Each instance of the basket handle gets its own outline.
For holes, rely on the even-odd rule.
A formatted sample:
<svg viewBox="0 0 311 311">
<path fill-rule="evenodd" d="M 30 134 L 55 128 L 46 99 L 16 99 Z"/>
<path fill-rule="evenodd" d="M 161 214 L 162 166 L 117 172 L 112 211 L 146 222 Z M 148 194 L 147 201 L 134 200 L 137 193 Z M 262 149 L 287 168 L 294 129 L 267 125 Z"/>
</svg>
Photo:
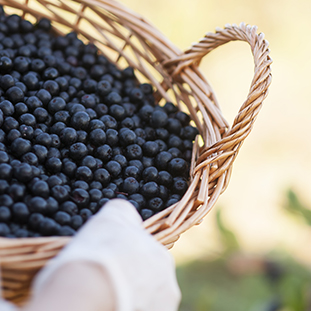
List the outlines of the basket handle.
<svg viewBox="0 0 311 311">
<path fill-rule="evenodd" d="M 244 41 L 249 43 L 254 59 L 255 68 L 254 75 L 247 98 L 241 107 L 233 123 L 232 127 L 225 132 L 221 139 L 212 144 L 198 159 L 197 164 L 213 153 L 223 150 L 226 151 L 237 151 L 251 130 L 254 122 L 263 102 L 267 95 L 268 88 L 271 82 L 271 73 L 270 64 L 273 62 L 269 56 L 268 42 L 264 38 L 264 34 L 261 33 L 257 34 L 257 27 L 248 25 L 241 23 L 239 26 L 235 25 L 226 25 L 224 29 L 217 28 L 215 33 L 208 33 L 197 43 L 193 45 L 181 55 L 169 60 L 165 62 L 165 66 L 174 67 L 173 75 L 186 73 L 188 66 L 198 66 L 202 58 L 217 47 L 232 41 Z"/>
</svg>

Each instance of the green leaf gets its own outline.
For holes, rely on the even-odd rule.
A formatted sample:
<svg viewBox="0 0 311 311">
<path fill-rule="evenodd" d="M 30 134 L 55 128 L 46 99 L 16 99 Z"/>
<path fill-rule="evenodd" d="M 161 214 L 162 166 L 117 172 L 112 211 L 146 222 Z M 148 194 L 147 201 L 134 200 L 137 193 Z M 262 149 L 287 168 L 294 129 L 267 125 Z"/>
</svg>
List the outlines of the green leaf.
<svg viewBox="0 0 311 311">
<path fill-rule="evenodd" d="M 218 209 L 216 215 L 216 219 L 217 227 L 221 236 L 221 238 L 225 247 L 227 251 L 235 251 L 239 249 L 240 248 L 239 245 L 238 241 L 234 233 L 229 229 L 226 226 L 222 219 L 220 209 Z"/>
<path fill-rule="evenodd" d="M 311 225 L 311 210 L 302 203 L 295 192 L 291 189 L 287 191 L 287 201 L 285 205 L 285 209 L 286 209 L 290 212 L 300 216 L 310 227 Z"/>
</svg>

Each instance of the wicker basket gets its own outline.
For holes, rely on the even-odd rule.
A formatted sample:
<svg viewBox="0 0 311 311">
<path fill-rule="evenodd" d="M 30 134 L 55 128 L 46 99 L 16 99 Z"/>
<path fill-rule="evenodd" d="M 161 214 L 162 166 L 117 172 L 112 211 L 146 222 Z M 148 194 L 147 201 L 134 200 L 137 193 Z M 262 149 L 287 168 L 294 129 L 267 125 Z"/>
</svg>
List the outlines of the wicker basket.
<svg viewBox="0 0 311 311">
<path fill-rule="evenodd" d="M 194 225 L 198 224 L 215 204 L 219 196 L 226 188 L 228 184 L 234 160 L 244 140 L 250 133 L 271 81 L 269 49 L 263 34 L 257 34 L 257 28 L 246 25 L 228 25 L 223 29 L 217 29 L 215 33 L 210 33 L 186 51 L 182 52 L 157 30 L 140 16 L 118 3 L 111 0 L 24 0 L 0 0 L 7 12 L 21 15 L 34 22 L 37 18 L 46 17 L 52 20 L 54 31 L 60 35 L 73 30 L 79 34 L 82 40 L 93 42 L 112 62 L 116 62 L 122 68 L 129 65 L 136 69 L 136 73 L 141 82 L 148 81 L 158 89 L 155 95 L 157 102 L 171 101 L 177 103 L 180 109 L 190 114 L 200 133 L 202 140 L 197 136 L 194 146 L 190 173 L 191 183 L 182 200 L 144 222 L 145 228 L 160 242 L 170 248 L 182 233 Z M 214 92 L 197 67 L 203 57 L 218 46 L 234 40 L 249 42 L 254 59 L 255 71 L 249 93 L 230 128 L 222 114 Z M 12 239 L 0 238 L 0 256 L 2 272 L 2 287 L 4 298 L 21 305 L 27 298 L 31 281 L 39 269 L 43 267 L 48 260 L 52 258 L 71 240 L 67 237 L 46 237 L 42 238 L 26 238 Z"/>
</svg>

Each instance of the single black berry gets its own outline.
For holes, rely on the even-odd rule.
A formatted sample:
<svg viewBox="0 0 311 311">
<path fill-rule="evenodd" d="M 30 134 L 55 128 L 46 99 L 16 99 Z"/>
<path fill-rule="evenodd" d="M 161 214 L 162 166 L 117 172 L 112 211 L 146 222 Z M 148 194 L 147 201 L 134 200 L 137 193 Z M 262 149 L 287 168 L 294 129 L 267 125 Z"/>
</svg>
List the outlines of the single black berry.
<svg viewBox="0 0 311 311">
<path fill-rule="evenodd" d="M 25 195 L 26 191 L 26 188 L 24 184 L 14 183 L 8 187 L 8 193 L 12 198 L 15 202 L 17 202 L 23 199 Z"/>
<path fill-rule="evenodd" d="M 6 180 L 0 179 L 0 194 L 2 194 L 6 193 L 6 192 L 9 188 L 9 184 Z"/>
<path fill-rule="evenodd" d="M 29 220 L 29 227 L 34 230 L 38 230 L 40 223 L 44 220 L 44 216 L 42 214 L 38 213 L 34 213 L 30 215 Z"/>
<path fill-rule="evenodd" d="M 52 139 L 50 135 L 47 133 L 42 133 L 37 136 L 36 136 L 35 140 L 35 144 L 43 145 L 44 146 L 48 148 L 50 147 L 52 143 Z"/>
<path fill-rule="evenodd" d="M 33 177 L 33 171 L 32 167 L 28 164 L 27 163 L 23 163 L 19 166 L 18 166 L 14 172 L 14 177 L 19 181 L 23 183 L 29 182 Z"/>
<path fill-rule="evenodd" d="M 36 196 L 32 198 L 31 198 L 28 204 L 29 211 L 32 213 L 35 213 L 46 214 L 47 203 L 45 199 L 41 197 L 37 196 Z"/>
<path fill-rule="evenodd" d="M 70 223 L 71 227 L 75 230 L 78 230 L 83 224 L 83 218 L 79 215 L 75 215 L 71 217 Z"/>
<path fill-rule="evenodd" d="M 76 142 L 78 137 L 77 132 L 74 128 L 68 127 L 66 127 L 61 131 L 59 136 L 61 141 L 64 145 L 68 145 L 69 146 Z"/>
<path fill-rule="evenodd" d="M 89 133 L 89 137 L 90 141 L 93 145 L 98 146 L 103 145 L 106 141 L 106 134 L 103 130 L 98 128 L 93 130 Z"/>
<path fill-rule="evenodd" d="M 0 173 L 1 179 L 4 179 L 10 181 L 12 177 L 13 173 L 13 171 L 12 166 L 6 163 L 1 163 L 0 166 Z"/>
<path fill-rule="evenodd" d="M 139 189 L 139 184 L 137 180 L 133 177 L 127 177 L 124 181 L 122 185 L 122 188 L 125 193 L 130 194 L 137 193 Z"/>
<path fill-rule="evenodd" d="M 106 144 L 103 145 L 97 148 L 95 153 L 96 157 L 103 161 L 104 163 L 109 161 L 112 157 L 112 150 L 110 146 Z"/>
<path fill-rule="evenodd" d="M 69 150 L 69 154 L 72 159 L 77 160 L 84 158 L 88 153 L 88 150 L 85 144 L 78 142 L 70 146 Z"/>
<path fill-rule="evenodd" d="M 124 178 L 131 177 L 133 177 L 138 180 L 139 178 L 140 180 L 141 172 L 138 167 L 134 166 L 129 166 L 125 168 L 124 173 Z"/>
<path fill-rule="evenodd" d="M 102 191 L 103 197 L 106 198 L 111 199 L 115 197 L 115 191 L 109 188 L 104 188 Z"/>
<path fill-rule="evenodd" d="M 37 156 L 39 163 L 43 163 L 46 159 L 48 154 L 48 151 L 46 147 L 42 145 L 35 145 L 33 146 L 32 147 L 32 152 Z"/>
<path fill-rule="evenodd" d="M 137 205 L 138 203 L 140 209 L 141 209 L 145 208 L 146 204 L 146 200 L 143 195 L 139 194 L 140 193 L 136 193 L 129 196 L 130 201 L 131 200 L 137 202 Z"/>
<path fill-rule="evenodd" d="M 45 166 L 48 172 L 55 174 L 61 172 L 62 168 L 62 162 L 59 158 L 52 156 L 46 160 Z"/>
<path fill-rule="evenodd" d="M 97 181 L 101 182 L 103 186 L 104 186 L 108 185 L 111 179 L 111 175 L 110 174 L 107 170 L 103 168 L 98 168 L 94 173 L 93 178 L 96 182 Z"/>
<path fill-rule="evenodd" d="M 63 98 L 59 97 L 55 97 L 49 102 L 48 107 L 48 109 L 51 114 L 55 114 L 57 112 L 65 109 L 66 105 L 66 103 Z"/>
<path fill-rule="evenodd" d="M 79 112 L 74 113 L 72 117 L 71 118 L 71 126 L 77 130 L 87 130 L 90 122 L 90 117 L 86 112 L 82 111 L 77 111 Z"/>
<path fill-rule="evenodd" d="M 77 188 L 73 190 L 71 196 L 74 203 L 81 209 L 81 208 L 85 208 L 88 206 L 90 199 L 88 192 L 86 190 L 79 188 Z"/>
<path fill-rule="evenodd" d="M 28 112 L 28 108 L 27 105 L 21 102 L 17 103 L 14 107 L 15 107 L 15 113 L 18 117 L 19 116 Z"/>
<path fill-rule="evenodd" d="M 105 167 L 108 171 L 112 177 L 112 178 L 116 178 L 117 176 L 121 174 L 122 170 L 122 168 L 120 164 L 118 163 L 120 162 L 115 161 L 111 160 L 113 161 L 109 161 L 105 166 Z"/>
<path fill-rule="evenodd" d="M 10 101 L 14 104 L 18 103 L 19 102 L 23 101 L 24 97 L 24 93 L 23 92 L 20 88 L 16 86 L 12 86 L 6 91 L 6 95 L 9 101 Z"/>
<path fill-rule="evenodd" d="M 141 160 L 144 167 L 145 168 L 147 168 L 155 165 L 155 162 L 153 157 L 143 157 L 142 160 Z"/>
<path fill-rule="evenodd" d="M 85 166 L 79 166 L 76 171 L 76 179 L 81 180 L 82 180 L 88 183 L 92 181 L 93 177 L 93 175 L 92 171 L 89 167 Z"/>
<path fill-rule="evenodd" d="M 53 175 L 49 177 L 47 181 L 48 186 L 51 188 L 57 185 L 62 185 L 62 181 L 57 175 Z"/>
<path fill-rule="evenodd" d="M 17 202 L 19 203 L 15 203 L 12 207 L 12 210 L 13 220 L 18 223 L 22 223 L 22 224 L 27 222 L 30 215 L 29 209 L 28 208 L 26 204 L 21 202 Z"/>
<path fill-rule="evenodd" d="M 90 197 L 90 201 L 93 202 L 98 202 L 103 196 L 103 194 L 101 190 L 97 189 L 91 189 L 89 192 Z"/>
<path fill-rule="evenodd" d="M 181 111 L 178 111 L 175 116 L 175 118 L 179 120 L 183 126 L 187 126 L 189 124 L 190 120 L 189 114 L 188 116 L 186 113 L 185 113 Z"/>
<path fill-rule="evenodd" d="M 0 151 L 0 163 L 8 163 L 10 159 L 8 153 L 5 151 Z"/>
<path fill-rule="evenodd" d="M 146 198 L 150 198 L 155 197 L 159 194 L 159 187 L 157 183 L 153 181 L 152 182 L 148 182 L 143 185 L 141 189 L 141 194 L 145 196 Z"/>
<path fill-rule="evenodd" d="M 15 110 L 13 105 L 10 101 L 6 100 L 5 100 L 0 103 L 0 108 L 2 111 L 4 116 L 12 116 L 14 114 Z"/>
<path fill-rule="evenodd" d="M 13 130 L 10 130 L 6 137 L 9 144 L 10 143 L 11 143 L 16 139 L 20 137 L 21 137 L 21 135 L 20 131 L 16 129 L 11 129 Z"/>
<path fill-rule="evenodd" d="M 60 210 L 65 212 L 72 216 L 77 215 L 79 211 L 77 206 L 78 205 L 71 201 L 67 201 L 63 203 L 62 203 L 59 208 Z"/>
<path fill-rule="evenodd" d="M 137 144 L 133 144 L 128 146 L 127 145 L 125 153 L 127 157 L 128 160 L 141 159 L 143 154 L 142 152 L 142 148 L 138 145 Z"/>
<path fill-rule="evenodd" d="M 11 217 L 11 212 L 9 208 L 5 206 L 0 206 L 0 223 L 2 222 L 6 223 L 10 221 Z"/>
<path fill-rule="evenodd" d="M 184 159 L 180 158 L 173 158 L 168 164 L 168 171 L 174 176 L 182 176 L 186 174 L 188 169 L 187 163 Z"/>
<path fill-rule="evenodd" d="M 56 234 L 58 229 L 58 225 L 57 225 L 56 221 L 50 218 L 45 218 L 40 222 L 38 230 L 41 234 L 45 236 L 49 236 L 54 235 Z"/>
<path fill-rule="evenodd" d="M 149 218 L 154 215 L 154 212 L 152 210 L 148 209 L 142 209 L 140 213 L 141 216 L 143 220 L 145 220 Z"/>
<path fill-rule="evenodd" d="M 153 210 L 154 212 L 158 212 L 162 210 L 163 208 L 164 210 L 164 205 L 163 200 L 159 197 L 155 197 L 149 200 L 147 205 L 149 209 Z"/>
<path fill-rule="evenodd" d="M 65 201 L 69 198 L 69 194 L 67 189 L 63 186 L 57 185 L 50 190 L 51 192 L 52 197 L 60 203 L 64 202 Z"/>
<path fill-rule="evenodd" d="M 154 127 L 154 128 L 158 128 L 165 127 L 168 122 L 168 117 L 165 111 L 161 110 L 154 110 L 151 115 L 150 125 Z"/>
<path fill-rule="evenodd" d="M 59 94 L 60 88 L 58 84 L 56 81 L 53 81 L 53 80 L 48 80 L 44 82 L 43 87 L 45 90 L 48 91 L 52 96 L 57 96 Z M 59 105 L 58 106 L 56 105 L 54 106 L 54 104 L 49 105 L 50 108 L 51 109 L 51 111 L 55 111 L 55 112 L 59 110 L 62 110 L 63 108 L 61 108 L 61 107 L 63 104 Z M 64 100 L 61 97 L 58 97 L 59 99 Z M 56 111 L 54 110 L 57 109 Z"/>
<path fill-rule="evenodd" d="M 135 143 L 136 137 L 137 137 L 134 131 L 133 131 L 129 129 L 125 128 L 124 130 L 120 131 L 119 136 L 119 141 L 122 146 L 127 146 Z"/>
<path fill-rule="evenodd" d="M 186 180 L 183 178 L 177 177 L 173 179 L 173 181 L 172 192 L 177 194 L 182 195 L 185 193 L 188 188 L 188 184 Z"/>
<path fill-rule="evenodd" d="M 158 169 L 159 170 L 166 170 L 168 165 L 169 161 L 171 161 L 173 157 L 172 157 L 171 153 L 164 151 L 162 151 L 156 156 L 155 161 L 156 166 Z"/>
<path fill-rule="evenodd" d="M 93 156 L 87 155 L 89 156 L 84 157 L 81 162 L 81 165 L 86 166 L 90 169 L 93 170 L 95 170 L 97 168 L 97 164 L 96 160 Z"/>
<path fill-rule="evenodd" d="M 142 173 L 142 177 L 144 181 L 144 182 L 148 182 L 152 181 L 157 182 L 158 180 L 158 171 L 156 167 L 151 166 L 144 169 L 144 171 Z"/>
<path fill-rule="evenodd" d="M 4 237 L 6 236 L 10 233 L 10 229 L 8 225 L 4 223 L 0 222 L 0 236 Z"/>
<path fill-rule="evenodd" d="M 62 211 L 58 211 L 58 213 L 57 211 L 53 217 L 56 222 L 63 226 L 63 225 L 67 225 L 70 224 L 71 218 L 70 214 L 69 214 L 66 212 Z"/>
</svg>

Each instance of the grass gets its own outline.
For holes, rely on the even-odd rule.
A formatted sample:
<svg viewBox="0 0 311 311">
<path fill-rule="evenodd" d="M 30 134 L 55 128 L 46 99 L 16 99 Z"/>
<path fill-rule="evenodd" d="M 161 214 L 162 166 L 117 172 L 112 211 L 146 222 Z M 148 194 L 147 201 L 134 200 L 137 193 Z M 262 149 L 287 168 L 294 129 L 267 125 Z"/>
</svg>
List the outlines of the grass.
<svg viewBox="0 0 311 311">
<path fill-rule="evenodd" d="M 177 277 L 183 296 L 179 311 L 239 311 L 243 310 L 256 311 L 275 311 L 279 310 L 294 311 L 301 311 L 310 310 L 311 306 L 309 300 L 311 292 L 311 274 L 309 269 L 300 265 L 290 258 L 283 258 L 278 261 L 272 261 L 265 258 L 261 258 L 262 266 L 259 271 L 256 267 L 259 261 L 255 259 L 253 269 L 248 267 L 247 271 L 235 273 L 228 268 L 231 259 L 224 258 L 213 261 L 196 261 L 186 265 L 177 267 Z"/>
</svg>

